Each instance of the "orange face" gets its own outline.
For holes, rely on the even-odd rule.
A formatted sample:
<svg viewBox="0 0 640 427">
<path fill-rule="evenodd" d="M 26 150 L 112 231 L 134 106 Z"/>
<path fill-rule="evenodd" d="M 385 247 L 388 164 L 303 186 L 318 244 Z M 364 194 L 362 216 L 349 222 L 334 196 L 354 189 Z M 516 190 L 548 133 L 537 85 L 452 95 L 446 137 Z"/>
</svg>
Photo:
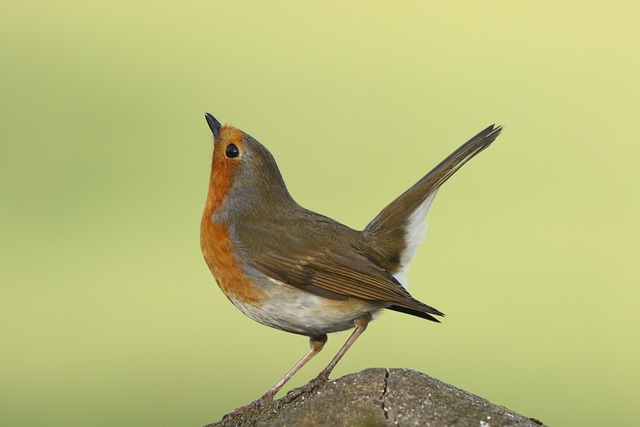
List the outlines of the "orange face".
<svg viewBox="0 0 640 427">
<path fill-rule="evenodd" d="M 205 213 L 213 214 L 222 203 L 231 186 L 233 177 L 238 166 L 238 159 L 230 158 L 227 155 L 227 149 L 230 144 L 234 144 L 242 153 L 243 149 L 243 143 L 244 133 L 236 128 L 228 126 L 222 126 L 220 133 L 220 140 L 215 142 L 215 147 L 212 160 L 209 190 L 205 207 Z"/>
<path fill-rule="evenodd" d="M 226 222 L 213 221 L 212 216 L 221 206 L 232 184 L 233 178 L 239 165 L 239 157 L 243 150 L 243 143 L 244 133 L 236 128 L 225 126 L 220 129 L 220 140 L 215 142 L 209 186 L 209 190 L 201 223 L 201 249 L 206 262 L 221 289 L 227 297 L 235 303 L 257 305 L 265 296 L 253 286 L 242 270 L 241 264 L 229 235 L 228 226 Z M 237 156 L 233 157 L 234 153 L 233 148 L 230 144 L 234 144 L 237 151 Z"/>
</svg>

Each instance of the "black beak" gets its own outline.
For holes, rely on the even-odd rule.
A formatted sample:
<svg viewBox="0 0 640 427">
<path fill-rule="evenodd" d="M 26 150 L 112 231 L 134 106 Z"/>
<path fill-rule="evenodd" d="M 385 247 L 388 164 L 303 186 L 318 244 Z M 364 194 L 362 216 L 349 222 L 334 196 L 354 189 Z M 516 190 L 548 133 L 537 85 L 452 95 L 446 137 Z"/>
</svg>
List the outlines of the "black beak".
<svg viewBox="0 0 640 427">
<path fill-rule="evenodd" d="M 214 116 L 207 112 L 205 115 L 206 120 L 213 134 L 215 140 L 220 138 L 220 133 L 221 125 L 220 123 Z"/>
</svg>

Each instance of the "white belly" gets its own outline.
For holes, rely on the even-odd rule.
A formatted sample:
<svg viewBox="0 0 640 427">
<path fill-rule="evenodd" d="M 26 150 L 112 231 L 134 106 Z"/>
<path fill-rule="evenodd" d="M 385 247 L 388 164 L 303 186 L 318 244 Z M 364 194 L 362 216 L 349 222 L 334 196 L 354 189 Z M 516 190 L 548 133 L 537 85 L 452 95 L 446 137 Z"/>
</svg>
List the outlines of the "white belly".
<svg viewBox="0 0 640 427">
<path fill-rule="evenodd" d="M 231 298 L 234 305 L 246 315 L 255 321 L 271 327 L 289 332 L 312 337 L 353 328 L 355 319 L 367 313 L 373 315 L 380 311 L 385 305 L 353 298 L 342 300 L 332 299 L 314 294 L 271 279 L 269 284 L 262 282 L 259 287 L 267 291 L 268 299 L 262 301 L 257 305 L 247 305 Z"/>
</svg>

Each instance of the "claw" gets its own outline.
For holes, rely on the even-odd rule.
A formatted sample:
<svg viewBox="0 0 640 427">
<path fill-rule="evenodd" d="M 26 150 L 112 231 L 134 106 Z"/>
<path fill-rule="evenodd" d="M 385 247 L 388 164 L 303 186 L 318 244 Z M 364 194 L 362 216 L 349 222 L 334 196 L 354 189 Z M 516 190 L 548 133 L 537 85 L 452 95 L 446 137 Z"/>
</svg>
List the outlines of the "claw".
<svg viewBox="0 0 640 427">
<path fill-rule="evenodd" d="M 283 399 L 283 403 L 289 403 L 304 394 L 308 394 L 312 392 L 327 381 L 329 379 L 322 373 L 305 385 L 291 390 L 287 394 Z"/>
</svg>

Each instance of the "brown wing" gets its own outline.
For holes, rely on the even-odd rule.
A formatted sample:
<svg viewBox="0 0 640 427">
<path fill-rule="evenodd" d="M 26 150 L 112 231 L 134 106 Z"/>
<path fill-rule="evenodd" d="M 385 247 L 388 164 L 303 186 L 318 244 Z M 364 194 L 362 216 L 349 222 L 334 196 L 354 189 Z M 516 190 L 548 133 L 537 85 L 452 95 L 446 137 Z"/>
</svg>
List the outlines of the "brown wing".
<svg viewBox="0 0 640 427">
<path fill-rule="evenodd" d="M 340 299 L 351 297 L 380 302 L 389 304 L 391 309 L 438 321 L 428 314 L 443 315 L 440 311 L 422 303 L 412 297 L 393 276 L 377 265 L 371 260 L 354 249 L 348 253 L 340 253 L 325 251 L 293 259 L 273 253 L 264 253 L 252 259 L 252 266 L 263 273 L 280 281 L 307 291 L 331 298 Z"/>
</svg>

